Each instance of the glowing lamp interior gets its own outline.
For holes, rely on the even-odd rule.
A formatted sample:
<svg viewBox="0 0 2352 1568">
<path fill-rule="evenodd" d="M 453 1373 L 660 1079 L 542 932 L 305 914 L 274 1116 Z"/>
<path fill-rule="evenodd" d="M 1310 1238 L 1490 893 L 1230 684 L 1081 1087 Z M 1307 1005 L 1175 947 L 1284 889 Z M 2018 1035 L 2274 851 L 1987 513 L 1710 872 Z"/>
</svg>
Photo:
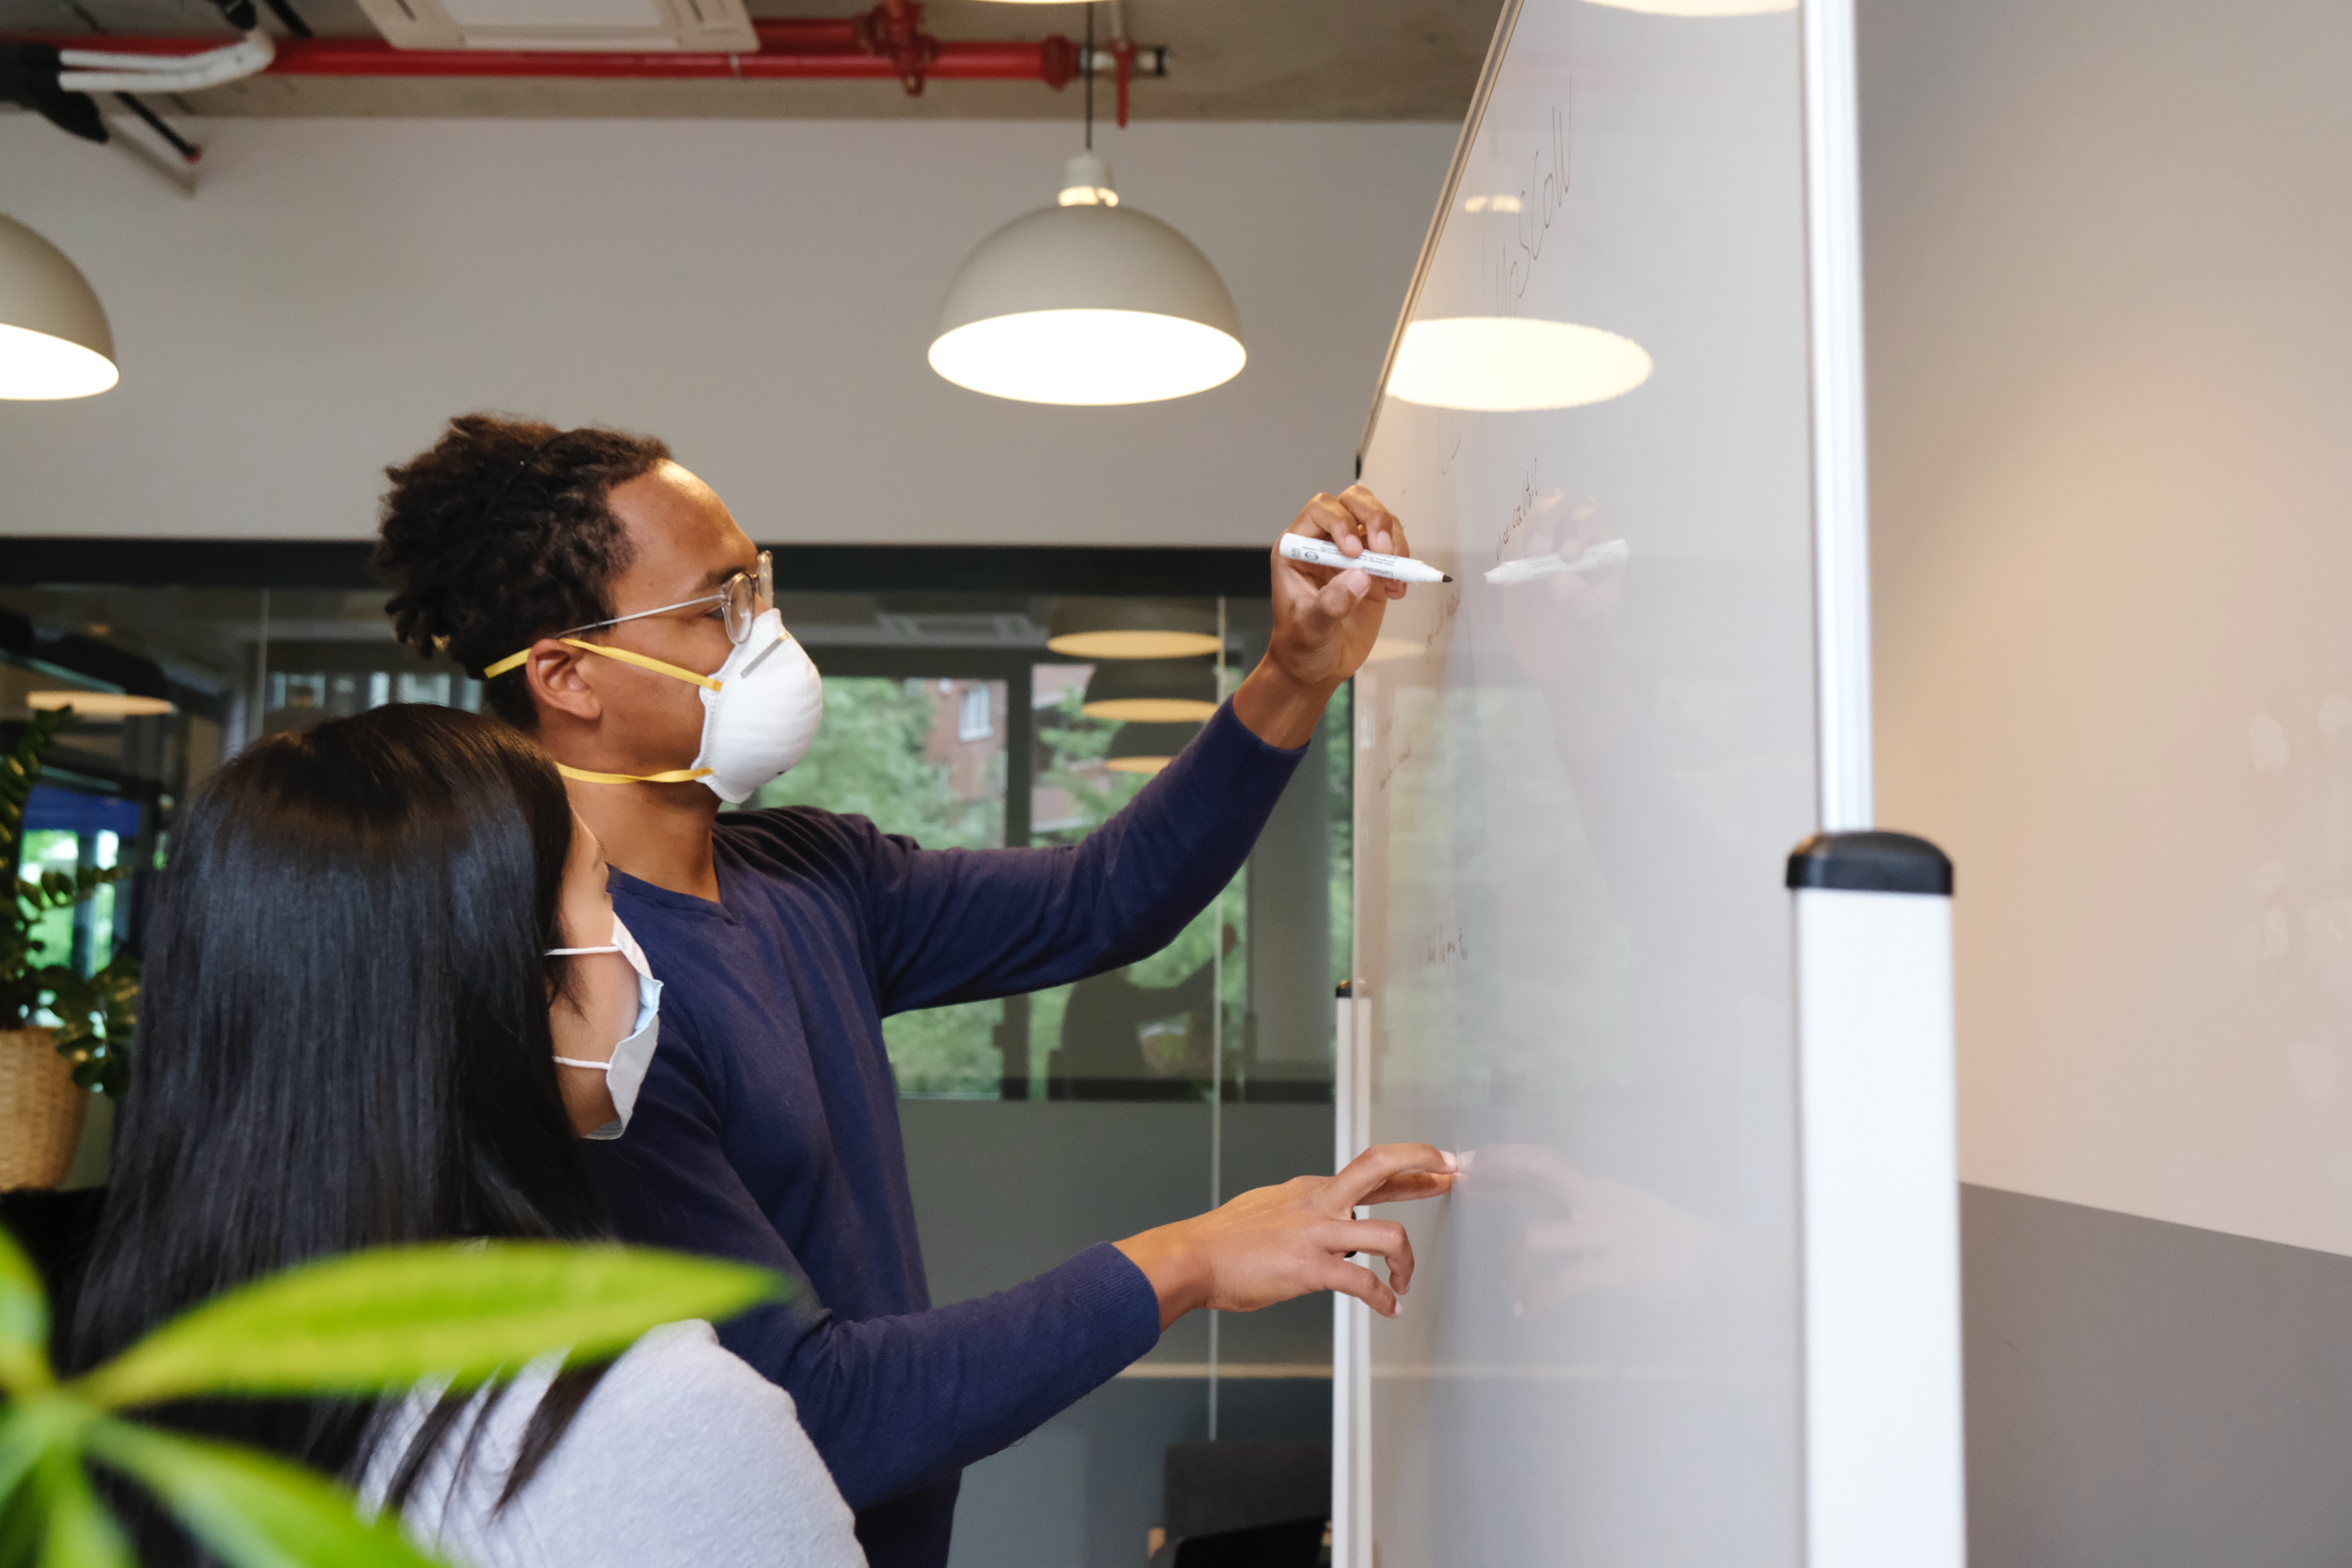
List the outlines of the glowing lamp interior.
<svg viewBox="0 0 2352 1568">
<path fill-rule="evenodd" d="M 931 343 L 928 362 L 941 377 L 973 391 L 1014 400 L 1072 405 L 1108 405 L 1158 401 L 1192 395 L 1221 384 L 1241 372 L 1246 356 L 1241 342 L 1221 330 L 1184 318 L 1130 310 L 1073 309 L 1031 311 L 983 319 L 948 331 Z"/>
<path fill-rule="evenodd" d="M 102 354 L 61 338 L 23 327 L 0 324 L 0 400 L 53 400 L 87 396 L 104 392 L 117 384 L 120 374 L 115 364 Z"/>
<path fill-rule="evenodd" d="M 142 717 L 167 714 L 174 710 L 172 702 L 163 699 L 126 693 L 61 689 L 28 691 L 25 696 L 27 708 L 37 710 L 51 710 L 69 707 L 80 717 L 109 718 Z"/>
<path fill-rule="evenodd" d="M 1050 650 L 1076 659 L 1150 659 L 1191 657 L 1215 652 L 1220 643 L 1214 635 L 1158 629 L 1105 630 L 1066 634 L 1051 637 L 1046 645 Z"/>
<path fill-rule="evenodd" d="M 1181 698 L 1135 697 L 1085 702 L 1080 710 L 1088 717 L 1138 722 L 1193 722 L 1204 721 L 1215 715 L 1215 703 Z"/>
</svg>

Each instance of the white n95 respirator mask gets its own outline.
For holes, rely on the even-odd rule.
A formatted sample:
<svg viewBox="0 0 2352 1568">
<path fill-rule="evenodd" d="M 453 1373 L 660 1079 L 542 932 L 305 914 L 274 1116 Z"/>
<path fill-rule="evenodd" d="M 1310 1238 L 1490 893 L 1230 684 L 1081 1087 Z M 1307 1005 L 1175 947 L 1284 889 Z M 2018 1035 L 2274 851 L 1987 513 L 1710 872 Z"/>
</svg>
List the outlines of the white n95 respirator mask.
<svg viewBox="0 0 2352 1568">
<path fill-rule="evenodd" d="M 557 764 L 564 778 L 593 783 L 672 783 L 699 780 L 728 804 L 738 804 L 803 760 L 813 743 L 823 715 L 822 677 L 801 646 L 783 627 L 779 612 L 771 607 L 755 617 L 744 640 L 734 645 L 719 670 L 708 677 L 633 651 L 562 637 L 564 644 L 699 686 L 706 717 L 698 754 L 688 767 L 643 775 L 596 773 Z M 487 678 L 516 666 L 527 655 L 520 653 L 484 670 Z"/>
<path fill-rule="evenodd" d="M 755 618 L 750 636 L 731 651 L 717 676 L 719 686 L 702 690 L 707 719 L 694 768 L 704 771 L 703 781 L 728 804 L 739 803 L 793 767 L 806 755 L 817 733 L 823 712 L 823 679 L 801 645 L 784 630 L 779 612 L 771 608 Z"/>
<path fill-rule="evenodd" d="M 638 977 L 638 1007 L 631 1032 L 618 1042 L 607 1061 L 553 1057 L 559 1065 L 604 1072 L 607 1091 L 615 1109 L 615 1118 L 584 1135 L 591 1140 L 614 1140 L 625 1132 L 658 1043 L 658 1005 L 663 984 L 652 975 L 643 950 L 615 913 L 611 943 L 601 946 L 546 950 L 549 956 L 621 952 Z"/>
</svg>

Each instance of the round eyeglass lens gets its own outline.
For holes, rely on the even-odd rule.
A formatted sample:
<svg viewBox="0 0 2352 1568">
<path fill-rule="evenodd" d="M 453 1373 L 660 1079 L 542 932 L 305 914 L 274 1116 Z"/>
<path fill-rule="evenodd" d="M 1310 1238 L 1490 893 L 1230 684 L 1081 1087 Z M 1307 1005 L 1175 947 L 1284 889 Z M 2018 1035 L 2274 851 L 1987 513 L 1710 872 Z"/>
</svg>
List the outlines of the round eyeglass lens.
<svg viewBox="0 0 2352 1568">
<path fill-rule="evenodd" d="M 728 580 L 722 591 L 725 626 L 731 641 L 739 645 L 747 641 L 759 611 L 754 602 L 755 586 L 751 574 L 740 573 Z"/>
</svg>

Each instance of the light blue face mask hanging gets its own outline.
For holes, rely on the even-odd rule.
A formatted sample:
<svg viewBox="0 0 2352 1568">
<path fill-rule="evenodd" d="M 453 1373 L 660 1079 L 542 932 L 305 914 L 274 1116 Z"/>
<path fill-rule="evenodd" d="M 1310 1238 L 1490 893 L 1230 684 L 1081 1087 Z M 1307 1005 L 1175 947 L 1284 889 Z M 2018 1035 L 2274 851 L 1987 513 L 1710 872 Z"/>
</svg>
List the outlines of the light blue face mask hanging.
<svg viewBox="0 0 2352 1568">
<path fill-rule="evenodd" d="M 612 942 L 603 946 L 546 950 L 549 956 L 618 952 L 625 958 L 638 976 L 639 1004 L 635 1026 L 615 1047 L 608 1062 L 556 1057 L 552 1059 L 562 1065 L 604 1072 L 608 1093 L 615 1109 L 615 1118 L 584 1135 L 593 1140 L 618 1139 L 625 1130 L 658 1041 L 658 1005 L 663 984 L 654 977 L 640 946 L 615 913 Z"/>
</svg>

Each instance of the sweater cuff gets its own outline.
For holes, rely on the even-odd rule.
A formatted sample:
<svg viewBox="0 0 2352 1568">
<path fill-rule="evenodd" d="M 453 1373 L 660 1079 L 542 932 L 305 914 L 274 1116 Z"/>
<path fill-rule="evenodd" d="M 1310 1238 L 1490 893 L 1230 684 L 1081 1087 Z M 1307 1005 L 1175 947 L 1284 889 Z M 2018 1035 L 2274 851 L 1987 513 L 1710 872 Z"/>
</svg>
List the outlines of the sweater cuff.
<svg viewBox="0 0 2352 1568">
<path fill-rule="evenodd" d="M 1098 1325 L 1097 1349 L 1107 1363 L 1099 1371 L 1106 1379 L 1153 1349 L 1160 1337 L 1160 1309 L 1156 1292 L 1142 1271 L 1112 1244 L 1103 1242 L 1087 1249 L 1063 1266 L 1070 1299 L 1082 1309 L 1085 1319 Z"/>
</svg>

